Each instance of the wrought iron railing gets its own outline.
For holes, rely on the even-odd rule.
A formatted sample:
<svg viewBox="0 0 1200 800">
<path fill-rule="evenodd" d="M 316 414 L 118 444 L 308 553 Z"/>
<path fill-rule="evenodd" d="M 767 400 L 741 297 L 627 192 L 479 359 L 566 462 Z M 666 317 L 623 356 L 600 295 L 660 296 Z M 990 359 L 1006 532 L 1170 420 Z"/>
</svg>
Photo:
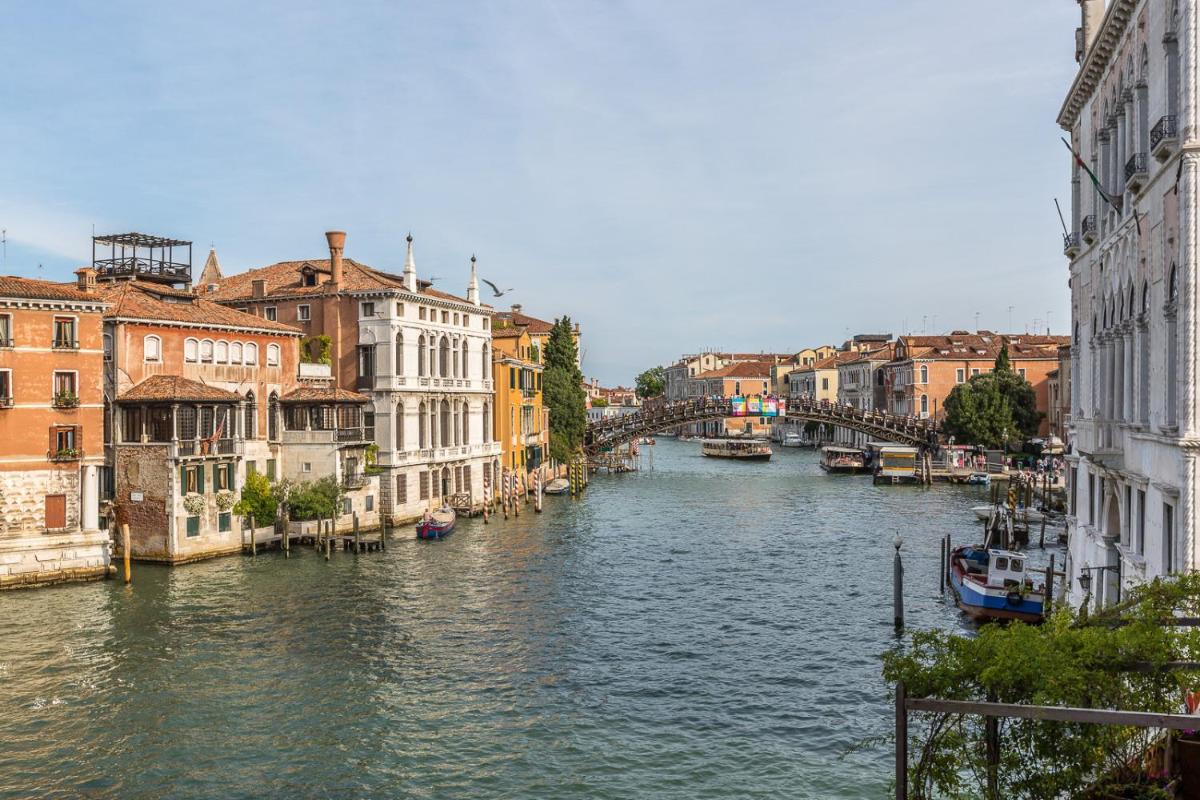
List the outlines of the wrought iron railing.
<svg viewBox="0 0 1200 800">
<path fill-rule="evenodd" d="M 1146 153 L 1134 153 L 1125 164 L 1125 180 L 1130 181 L 1136 174 L 1145 174 L 1147 171 Z"/>
<path fill-rule="evenodd" d="M 1097 222 L 1095 214 L 1088 214 L 1081 221 L 1081 232 L 1083 236 L 1097 233 Z"/>
<path fill-rule="evenodd" d="M 71 338 L 73 339 L 56 338 L 53 342 L 52 347 L 56 350 L 79 350 L 79 345 L 78 340 Z"/>
<path fill-rule="evenodd" d="M 341 428 L 336 431 L 336 441 L 343 442 L 355 442 L 364 440 L 364 428 Z"/>
<path fill-rule="evenodd" d="M 53 450 L 47 452 L 47 459 L 52 462 L 62 462 L 77 461 L 83 459 L 84 453 L 82 449 L 74 448 L 63 448 L 65 449 Z"/>
<path fill-rule="evenodd" d="M 1150 135 L 1151 149 L 1157 148 L 1160 142 L 1166 139 L 1175 139 L 1177 136 L 1175 115 L 1165 115 L 1152 127 Z"/>
<path fill-rule="evenodd" d="M 367 485 L 369 478 L 363 473 L 344 474 L 342 481 L 343 486 L 350 489 L 359 488 Z"/>
<path fill-rule="evenodd" d="M 1079 248 L 1080 244 L 1080 236 L 1076 233 L 1068 233 L 1063 235 L 1064 252 Z"/>
</svg>

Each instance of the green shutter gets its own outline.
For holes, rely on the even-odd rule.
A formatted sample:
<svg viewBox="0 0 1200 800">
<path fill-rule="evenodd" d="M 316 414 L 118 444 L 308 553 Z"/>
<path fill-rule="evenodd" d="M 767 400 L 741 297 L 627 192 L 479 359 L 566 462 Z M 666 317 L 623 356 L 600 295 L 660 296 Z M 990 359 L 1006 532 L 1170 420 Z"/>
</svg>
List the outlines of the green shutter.
<svg viewBox="0 0 1200 800">
<path fill-rule="evenodd" d="M 187 467 L 185 466 L 180 467 L 180 487 L 179 492 L 181 496 L 186 494 L 187 478 Z"/>
<path fill-rule="evenodd" d="M 195 468 L 197 479 L 197 489 L 198 493 L 203 494 L 205 493 L 205 482 L 204 478 L 205 472 L 202 466 Z"/>
<path fill-rule="evenodd" d="M 231 462 L 226 465 L 227 473 L 227 487 L 233 492 L 236 488 L 235 482 L 236 478 L 235 464 Z"/>
</svg>

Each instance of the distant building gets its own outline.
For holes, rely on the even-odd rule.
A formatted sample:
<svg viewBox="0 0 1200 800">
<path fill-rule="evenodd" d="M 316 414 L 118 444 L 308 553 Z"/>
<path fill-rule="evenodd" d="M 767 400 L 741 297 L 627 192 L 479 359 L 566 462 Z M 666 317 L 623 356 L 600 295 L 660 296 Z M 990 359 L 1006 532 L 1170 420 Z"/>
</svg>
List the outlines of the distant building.
<svg viewBox="0 0 1200 800">
<path fill-rule="evenodd" d="M 493 355 L 496 380 L 496 400 L 495 435 L 501 446 L 501 462 L 503 469 L 515 471 L 523 475 L 542 466 L 549 456 L 549 412 L 542 404 L 543 368 L 541 357 L 527 326 L 508 323 L 493 330 Z"/>
<path fill-rule="evenodd" d="M 886 407 L 886 396 L 883 367 L 894 357 L 894 346 L 886 343 L 881 347 L 857 350 L 856 357 L 838 362 L 837 403 L 866 411 L 883 411 Z M 835 432 L 835 441 L 850 446 L 865 446 L 869 438 L 865 434 L 838 427 Z"/>
<path fill-rule="evenodd" d="M 695 399 L 710 397 L 759 396 L 770 395 L 770 361 L 745 361 L 733 363 L 715 370 L 701 373 L 689 381 L 689 396 Z M 761 417 L 746 416 L 706 422 L 693 427 L 691 432 L 698 435 L 717 436 L 734 434 L 765 435 L 770 433 L 771 420 Z"/>
</svg>

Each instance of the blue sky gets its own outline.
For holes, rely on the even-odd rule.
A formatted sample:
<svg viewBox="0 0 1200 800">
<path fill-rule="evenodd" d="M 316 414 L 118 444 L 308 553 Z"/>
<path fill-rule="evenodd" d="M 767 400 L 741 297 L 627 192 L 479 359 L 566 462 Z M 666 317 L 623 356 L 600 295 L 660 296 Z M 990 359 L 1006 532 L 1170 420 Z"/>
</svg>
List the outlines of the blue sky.
<svg viewBox="0 0 1200 800">
<path fill-rule="evenodd" d="M 546 319 L 566 313 L 584 326 L 584 371 L 607 383 L 628 382 L 638 370 L 711 345 L 741 351 L 791 351 L 858 332 L 975 328 L 1014 327 L 1069 327 L 1067 267 L 1052 199 L 1069 200 L 1068 162 L 1054 118 L 1074 72 L 1075 2 L 1019 0 L 1002 5 L 945 0 L 809 2 L 521 2 L 397 3 L 4 3 L 0 36 L 0 227 L 7 230 L 6 272 L 63 279 L 90 258 L 90 234 L 134 230 L 195 240 L 197 271 L 212 241 L 227 272 L 325 253 L 324 230 L 347 230 L 347 256 L 384 269 L 402 269 L 405 233 L 414 232 L 418 270 L 447 291 L 465 292 L 469 256 L 477 253 L 482 276 L 517 290 L 505 298 Z"/>
</svg>

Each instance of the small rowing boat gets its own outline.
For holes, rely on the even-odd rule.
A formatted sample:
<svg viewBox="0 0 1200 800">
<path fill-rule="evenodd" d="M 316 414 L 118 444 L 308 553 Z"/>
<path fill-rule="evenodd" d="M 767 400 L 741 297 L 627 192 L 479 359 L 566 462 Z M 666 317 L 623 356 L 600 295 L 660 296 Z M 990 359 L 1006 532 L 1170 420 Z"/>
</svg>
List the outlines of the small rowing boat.
<svg viewBox="0 0 1200 800">
<path fill-rule="evenodd" d="M 543 490 L 544 494 L 553 495 L 564 494 L 569 490 L 570 484 L 568 479 L 559 477 L 547 482 Z"/>
<path fill-rule="evenodd" d="M 452 508 L 443 507 L 433 511 L 428 511 L 416 527 L 416 531 L 418 539 L 442 539 L 453 531 L 456 521 L 456 513 Z"/>
</svg>

